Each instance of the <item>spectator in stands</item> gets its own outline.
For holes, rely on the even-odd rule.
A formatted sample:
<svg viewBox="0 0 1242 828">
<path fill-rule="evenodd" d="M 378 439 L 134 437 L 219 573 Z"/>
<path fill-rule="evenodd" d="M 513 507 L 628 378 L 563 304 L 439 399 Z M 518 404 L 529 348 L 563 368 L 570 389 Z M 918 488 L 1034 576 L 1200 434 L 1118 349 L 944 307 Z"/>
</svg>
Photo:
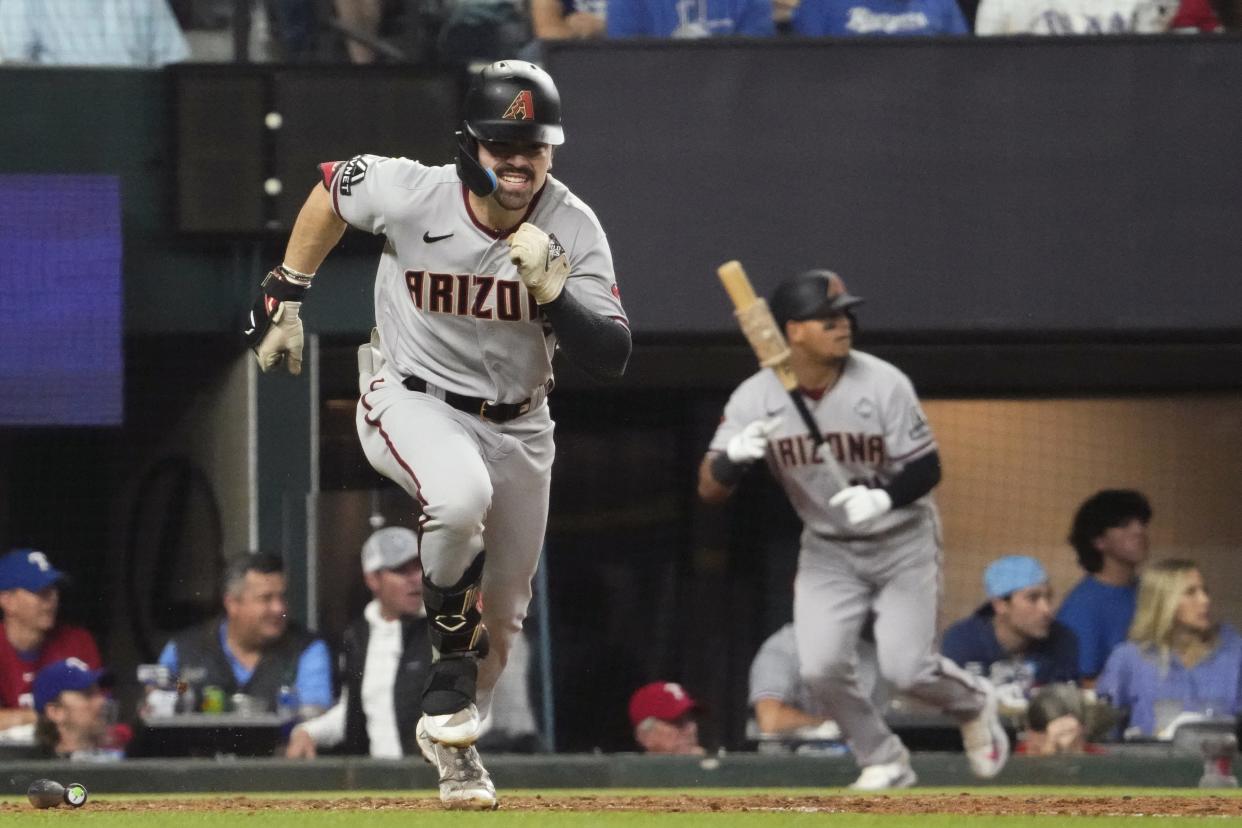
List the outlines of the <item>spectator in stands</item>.
<svg viewBox="0 0 1242 828">
<path fill-rule="evenodd" d="M 363 544 L 361 558 L 364 579 L 373 596 L 360 617 L 344 631 L 342 693 L 332 709 L 293 728 L 286 753 L 289 758 L 314 758 L 319 748 L 341 747 L 341 752 L 389 759 L 420 755 L 415 740 L 415 727 L 421 714 L 421 697 L 432 655 L 426 629 L 427 621 L 422 595 L 422 572 L 416 534 L 406 527 L 379 528 Z"/>
<path fill-rule="evenodd" d="M 373 40 L 378 40 L 383 12 L 383 0 L 333 0 L 338 22 L 349 31 L 356 32 Z M 377 56 L 373 48 L 360 40 L 350 37 L 345 37 L 346 53 L 353 64 L 370 64 L 376 62 Z"/>
<path fill-rule="evenodd" d="M 92 635 L 84 628 L 58 623 L 59 589 L 64 574 L 52 566 L 43 552 L 27 548 L 13 550 L 0 559 L 0 608 L 3 612 L 0 640 L 0 730 L 23 725 L 33 725 L 36 719 L 33 682 L 37 672 L 45 666 L 69 658 L 77 658 L 91 670 L 101 667 L 100 655 Z"/>
<path fill-rule="evenodd" d="M 975 18 L 975 33 L 981 35 L 1011 35 L 1015 34 L 1060 35 L 1146 34 L 1167 32 L 1178 9 L 1178 0 L 980 0 Z"/>
<path fill-rule="evenodd" d="M 1090 752 L 1099 752 L 1097 748 L 1086 741 L 1094 706 L 1089 703 L 1082 690 L 1071 684 L 1054 684 L 1039 688 L 1032 693 L 1026 718 L 1027 726 L 1022 735 L 1018 751 L 1027 755 L 1044 756 Z"/>
<path fill-rule="evenodd" d="M 110 678 L 104 669 L 90 669 L 81 659 L 69 658 L 43 667 L 34 679 L 34 704 L 39 716 L 35 729 L 35 742 L 48 757 L 95 760 L 120 757 L 120 752 L 107 749 L 111 725 L 110 702 L 103 688 L 110 684 Z"/>
<path fill-rule="evenodd" d="M 1127 736 L 1171 738 L 1173 727 L 1187 715 L 1236 716 L 1242 709 L 1238 686 L 1242 683 L 1242 639 L 1233 627 L 1213 621 L 1210 598 L 1198 566 L 1191 560 L 1172 559 L 1155 563 L 1143 572 L 1139 587 L 1137 608 L 1127 641 L 1116 648 L 1108 658 L 1095 690 L 1128 715 Z"/>
<path fill-rule="evenodd" d="M 275 711 L 291 690 L 304 717 L 319 714 L 332 704 L 331 660 L 324 641 L 287 618 L 286 585 L 282 559 L 272 554 L 242 554 L 227 565 L 222 585 L 224 616 L 176 635 L 160 653 L 159 663 L 192 688 L 201 706 L 204 687 L 220 688 L 226 698 L 238 693 L 250 696 L 262 710 Z"/>
<path fill-rule="evenodd" d="M 1146 496 L 1135 490 L 1103 490 L 1084 501 L 1074 517 L 1069 540 L 1076 552 L 1079 564 L 1086 574 L 1065 598 L 1056 619 L 1074 631 L 1079 647 L 1079 671 L 1084 678 L 1092 679 L 1099 674 L 1111 650 L 1125 639 L 1134 615 L 1137 589 L 1137 570 L 1147 559 L 1149 552 L 1148 526 L 1153 513 Z"/>
<path fill-rule="evenodd" d="M 609 37 L 631 37 L 636 36 L 686 38 L 698 38 L 729 35 L 772 36 L 775 32 L 771 0 L 607 0 L 607 33 Z"/>
<path fill-rule="evenodd" d="M 751 665 L 750 674 L 749 698 L 759 735 L 768 737 L 783 736 L 806 740 L 835 740 L 841 737 L 840 730 L 817 702 L 815 696 L 802 681 L 797 654 L 794 625 L 790 623 L 782 627 L 762 644 Z M 870 619 L 860 635 L 859 656 L 856 665 L 860 689 L 872 699 L 877 709 L 883 711 L 887 704 L 887 690 L 880 678 L 872 628 Z"/>
<path fill-rule="evenodd" d="M 540 40 L 591 39 L 603 37 L 606 31 L 606 12 L 607 0 L 531 0 L 530 9 L 533 32 L 536 38 Z"/>
<path fill-rule="evenodd" d="M 0 54 L 6 62 L 51 65 L 158 67 L 185 60 L 189 54 L 188 46 L 166 0 L 3 0 L 0 4 Z"/>
<path fill-rule="evenodd" d="M 628 707 L 629 716 L 634 729 L 635 740 L 645 752 L 655 754 L 702 755 L 706 752 L 699 743 L 696 713 L 700 708 L 699 703 L 685 691 L 680 684 L 669 682 L 652 682 L 641 687 L 631 696 Z"/>
<path fill-rule="evenodd" d="M 1043 566 L 1032 557 L 1015 555 L 999 558 L 986 568 L 983 581 L 988 601 L 973 614 L 949 627 L 943 635 L 942 653 L 960 666 L 987 676 L 997 688 L 1003 707 L 1025 709 L 1025 700 L 1033 687 L 1058 682 L 1075 681 L 1078 677 L 1077 644 L 1072 630 L 1053 619 L 1051 586 Z"/>
<path fill-rule="evenodd" d="M 969 33 L 965 19 L 955 0 L 802 0 L 792 17 L 792 26 L 795 33 L 810 36 L 897 35 L 956 35 Z"/>
</svg>

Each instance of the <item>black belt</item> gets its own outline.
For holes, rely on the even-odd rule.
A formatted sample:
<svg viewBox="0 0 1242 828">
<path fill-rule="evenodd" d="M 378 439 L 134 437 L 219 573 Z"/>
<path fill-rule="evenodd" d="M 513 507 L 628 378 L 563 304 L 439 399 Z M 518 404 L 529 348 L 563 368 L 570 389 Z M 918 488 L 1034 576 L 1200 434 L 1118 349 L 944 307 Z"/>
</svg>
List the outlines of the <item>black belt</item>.
<svg viewBox="0 0 1242 828">
<path fill-rule="evenodd" d="M 452 407 L 469 414 L 497 423 L 507 422 L 525 414 L 531 409 L 531 398 L 517 403 L 492 403 L 482 399 L 458 394 L 445 390 L 443 400 Z M 416 376 L 412 376 L 403 380 L 403 385 L 411 391 L 425 393 L 428 387 L 426 381 Z"/>
</svg>

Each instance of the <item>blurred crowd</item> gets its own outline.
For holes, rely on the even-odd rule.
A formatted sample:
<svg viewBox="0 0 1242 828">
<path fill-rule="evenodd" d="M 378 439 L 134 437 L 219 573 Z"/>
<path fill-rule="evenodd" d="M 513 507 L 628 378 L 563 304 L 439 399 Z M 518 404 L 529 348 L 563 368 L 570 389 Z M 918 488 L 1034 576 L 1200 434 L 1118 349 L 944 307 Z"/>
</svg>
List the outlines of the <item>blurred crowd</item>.
<svg viewBox="0 0 1242 828">
<path fill-rule="evenodd" d="M 215 62 L 230 61 L 408 63 L 430 66 L 463 66 L 516 55 L 539 62 L 545 44 L 553 41 L 634 38 L 926 36 L 994 35 L 1082 35 L 1222 32 L 1242 26 L 1242 0 L 0 0 L 0 63 L 156 67 L 184 61 Z"/>
<path fill-rule="evenodd" d="M 387 526 L 370 534 L 361 551 L 361 573 L 372 598 L 346 630 L 334 658 L 323 638 L 288 619 L 284 568 L 279 556 L 248 553 L 230 561 L 221 579 L 221 614 L 168 640 L 154 665 L 140 667 L 141 692 L 131 710 L 123 711 L 111 691 L 118 678 L 105 667 L 91 632 L 60 620 L 60 590 L 66 576 L 40 550 L 19 547 L 0 558 L 0 747 L 27 747 L 39 755 L 99 761 L 133 755 L 195 755 L 196 748 L 219 752 L 219 743 L 197 743 L 175 726 L 187 718 L 216 717 L 222 728 L 252 725 L 255 732 L 233 745 L 237 751 L 311 760 L 323 752 L 395 758 L 411 755 L 422 690 L 431 660 L 416 534 L 408 529 Z M 1242 708 L 1242 636 L 1214 618 L 1203 571 L 1191 560 L 1169 559 L 1148 563 L 1151 507 L 1142 492 L 1104 489 L 1083 502 L 1074 517 L 1069 539 L 1084 574 L 1058 606 L 1044 564 L 1029 555 L 1005 555 L 986 567 L 982 580 L 984 599 L 976 611 L 948 626 L 941 638 L 942 654 L 996 687 L 1007 724 L 1019 735 L 1018 751 L 1038 755 L 1104 751 L 1109 742 L 1171 740 L 1187 723 L 1233 723 Z M 844 744 L 842 733 L 803 682 L 791 623 L 767 638 L 754 656 L 750 674 L 748 740 L 763 749 L 799 750 Z M 706 710 L 689 689 L 674 680 L 654 680 L 635 689 L 627 705 L 635 749 L 649 753 L 701 755 L 700 718 L 730 713 Z M 522 639 L 498 688 L 484 743 L 494 751 L 546 750 L 532 703 L 531 647 Z M 873 640 L 865 630 L 855 658 L 861 688 L 888 717 L 917 717 L 918 708 L 880 668 Z"/>
</svg>

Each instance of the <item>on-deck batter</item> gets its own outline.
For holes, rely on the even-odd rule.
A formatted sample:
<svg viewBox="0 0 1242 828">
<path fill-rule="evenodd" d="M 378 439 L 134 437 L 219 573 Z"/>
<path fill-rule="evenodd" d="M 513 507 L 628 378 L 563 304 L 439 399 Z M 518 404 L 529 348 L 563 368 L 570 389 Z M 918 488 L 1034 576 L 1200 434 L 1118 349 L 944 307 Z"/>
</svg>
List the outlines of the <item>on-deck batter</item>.
<svg viewBox="0 0 1242 828">
<path fill-rule="evenodd" d="M 906 749 L 859 687 L 853 666 L 860 630 L 870 610 L 875 612 L 874 629 L 880 674 L 898 690 L 938 707 L 960 723 L 972 770 L 982 777 L 996 776 L 1007 759 L 1009 748 L 991 687 L 934 652 L 934 634 L 941 573 L 941 545 L 938 515 L 930 493 L 941 477 L 936 443 L 909 379 L 892 364 L 851 348 L 855 323 L 851 309 L 863 300 L 850 295 L 838 275 L 818 269 L 788 279 L 777 288 L 770 303 L 773 317 L 787 339 L 800 390 L 825 442 L 818 447 L 774 371 L 763 369 L 734 390 L 700 468 L 699 495 L 708 502 L 724 501 L 752 462 L 765 458 L 804 524 L 794 595 L 794 625 L 802 677 L 846 736 L 863 771 L 852 787 L 872 790 L 913 785 L 916 781 Z"/>
<path fill-rule="evenodd" d="M 556 348 L 597 379 L 615 379 L 623 373 L 631 347 L 606 237 L 592 210 L 550 175 L 554 145 L 563 143 L 559 95 L 548 73 L 533 64 L 502 60 L 479 73 L 467 96 L 456 165 L 425 166 L 413 160 L 365 155 L 322 165 L 323 183 L 313 189 L 295 223 L 282 265 L 267 276 L 247 334 L 265 371 L 286 360 L 291 373 L 300 371 L 302 340 L 299 306 L 312 276 L 348 225 L 387 237 L 374 286 L 377 332 L 360 353 L 360 393 L 356 424 L 364 450 L 373 467 L 402 486 L 418 504 L 420 553 L 435 661 L 425 690 L 417 737 L 425 756 L 440 769 L 441 797 L 450 807 L 495 808 L 495 790 L 473 747 L 513 637 L 521 631 L 545 530 L 554 450 L 553 425 L 545 399 L 552 388 L 552 358 Z"/>
</svg>

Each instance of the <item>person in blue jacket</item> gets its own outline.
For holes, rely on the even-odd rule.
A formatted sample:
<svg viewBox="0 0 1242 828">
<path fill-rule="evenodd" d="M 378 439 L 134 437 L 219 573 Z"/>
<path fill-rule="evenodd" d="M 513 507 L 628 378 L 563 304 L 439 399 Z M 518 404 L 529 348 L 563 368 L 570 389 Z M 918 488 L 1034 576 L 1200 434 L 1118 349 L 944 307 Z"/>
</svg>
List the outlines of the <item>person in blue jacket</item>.
<svg viewBox="0 0 1242 828">
<path fill-rule="evenodd" d="M 802 0 L 792 17 L 793 33 L 806 36 L 906 35 L 965 35 L 970 31 L 956 0 Z"/>
</svg>

